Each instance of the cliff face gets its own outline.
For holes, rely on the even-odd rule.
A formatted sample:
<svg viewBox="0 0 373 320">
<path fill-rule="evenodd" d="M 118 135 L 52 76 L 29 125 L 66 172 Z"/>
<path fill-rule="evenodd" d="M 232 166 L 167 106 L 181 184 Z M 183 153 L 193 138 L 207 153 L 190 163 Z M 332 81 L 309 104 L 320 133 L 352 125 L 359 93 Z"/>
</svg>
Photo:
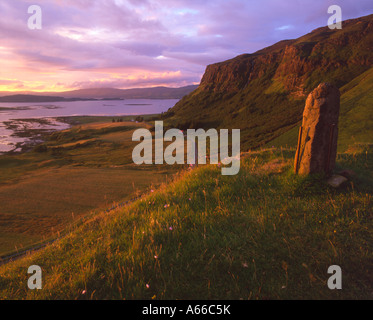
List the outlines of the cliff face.
<svg viewBox="0 0 373 320">
<path fill-rule="evenodd" d="M 317 29 L 306 35 L 294 40 L 286 40 L 252 54 L 244 54 L 230 60 L 207 66 L 205 73 L 198 89 L 182 99 L 169 113 L 174 124 L 183 127 L 192 127 L 197 126 L 207 127 L 212 125 L 229 128 L 241 128 L 247 141 L 247 147 L 256 147 L 272 139 L 296 124 L 300 120 L 304 106 L 305 97 L 321 82 L 331 82 L 340 88 L 370 68 L 373 64 L 373 15 L 365 17 L 344 21 L 342 30 L 331 30 L 327 27 Z"/>
<path fill-rule="evenodd" d="M 235 92 L 245 87 L 251 80 L 260 78 L 272 70 L 273 66 L 278 64 L 282 56 L 282 52 L 286 46 L 294 41 L 288 40 L 274 45 L 274 49 L 268 53 L 244 54 L 230 60 L 214 64 L 207 66 L 205 73 L 201 81 L 200 90 L 205 91 L 211 91 L 216 92 L 226 90 L 230 92 Z"/>
<path fill-rule="evenodd" d="M 304 96 L 311 90 L 308 80 L 313 73 L 323 74 L 333 72 L 342 68 L 356 76 L 360 74 L 362 69 L 368 69 L 373 63 L 373 56 L 371 52 L 373 48 L 373 15 L 362 18 L 345 21 L 342 30 L 331 30 L 327 27 L 320 28 L 296 40 L 283 41 L 253 54 L 245 54 L 227 61 L 207 66 L 206 71 L 201 82 L 200 89 L 217 92 L 222 90 L 235 91 L 242 89 L 252 80 L 261 78 L 270 74 L 273 80 L 282 81 L 286 91 Z M 336 82 L 345 82 L 340 76 L 333 77 Z"/>
</svg>

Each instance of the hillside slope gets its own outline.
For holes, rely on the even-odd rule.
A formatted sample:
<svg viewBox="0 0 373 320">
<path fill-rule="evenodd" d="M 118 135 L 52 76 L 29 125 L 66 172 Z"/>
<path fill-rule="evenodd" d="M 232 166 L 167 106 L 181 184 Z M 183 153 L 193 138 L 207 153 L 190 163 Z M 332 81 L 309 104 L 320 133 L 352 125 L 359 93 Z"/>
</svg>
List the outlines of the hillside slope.
<svg viewBox="0 0 373 320">
<path fill-rule="evenodd" d="M 339 155 L 337 167 L 353 169 L 356 173 L 351 184 L 339 190 L 330 189 L 322 181 L 296 176 L 292 173 L 293 151 L 279 149 L 248 153 L 242 160 L 240 173 L 235 176 L 222 176 L 219 166 L 202 166 L 190 172 L 181 173 L 175 180 L 132 204 L 109 213 L 103 212 L 86 220 L 67 235 L 44 250 L 22 259 L 0 267 L 0 299 L 251 299 L 372 299 L 373 259 L 371 245 L 373 187 L 373 149 L 366 149 L 350 154 Z M 27 290 L 27 270 L 30 265 L 40 265 L 43 271 L 43 290 Z M 329 290 L 327 286 L 328 267 L 335 264 L 341 266 L 343 273 L 343 290 Z"/>
<path fill-rule="evenodd" d="M 321 82 L 333 82 L 340 88 L 368 70 L 373 64 L 373 14 L 365 17 L 344 21 L 342 30 L 331 30 L 327 27 L 317 29 L 306 35 L 294 40 L 286 40 L 252 54 L 244 54 L 230 60 L 208 66 L 198 89 L 186 96 L 169 111 L 165 116 L 170 124 L 179 128 L 196 127 L 210 127 L 241 128 L 243 149 L 247 149 L 257 147 L 288 131 L 300 121 L 304 106 L 306 96 Z"/>
<path fill-rule="evenodd" d="M 373 102 L 373 68 L 370 69 L 357 77 L 340 89 L 341 93 L 341 104 L 339 124 L 338 152 L 344 152 L 350 145 L 362 143 L 373 143 L 373 114 L 372 110 Z M 271 141 L 266 145 L 269 147 L 273 146 L 277 147 L 281 146 L 286 147 L 296 147 L 299 126 L 297 126 L 287 132 Z"/>
</svg>

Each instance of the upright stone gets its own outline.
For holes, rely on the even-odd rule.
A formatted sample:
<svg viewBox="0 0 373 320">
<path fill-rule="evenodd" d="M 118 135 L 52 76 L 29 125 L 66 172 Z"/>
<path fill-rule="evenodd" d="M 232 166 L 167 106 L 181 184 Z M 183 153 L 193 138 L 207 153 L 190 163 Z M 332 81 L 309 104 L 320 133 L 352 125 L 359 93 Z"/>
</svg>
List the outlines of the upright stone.
<svg viewBox="0 0 373 320">
<path fill-rule="evenodd" d="M 337 153 L 338 123 L 340 104 L 340 93 L 337 87 L 328 83 L 321 83 L 318 87 L 311 92 L 307 98 L 303 116 L 302 126 L 299 133 L 298 144 L 295 160 L 295 173 L 304 174 L 316 174 L 316 173 L 329 175 L 334 168 Z"/>
</svg>

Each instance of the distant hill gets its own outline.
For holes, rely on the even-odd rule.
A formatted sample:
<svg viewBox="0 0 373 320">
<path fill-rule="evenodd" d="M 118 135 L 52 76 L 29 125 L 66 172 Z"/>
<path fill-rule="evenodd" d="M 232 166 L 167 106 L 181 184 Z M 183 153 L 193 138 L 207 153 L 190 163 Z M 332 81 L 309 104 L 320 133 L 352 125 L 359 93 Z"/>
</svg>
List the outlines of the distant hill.
<svg viewBox="0 0 373 320">
<path fill-rule="evenodd" d="M 126 89 L 104 88 L 83 89 L 63 92 L 21 92 L 16 95 L 10 92 L 0 92 L 0 101 L 7 102 L 12 102 L 1 100 L 4 99 L 16 99 L 21 98 L 20 93 L 24 97 L 28 95 L 32 100 L 34 96 L 45 97 L 47 102 L 58 101 L 69 99 L 180 99 L 194 90 L 199 86 L 193 85 L 188 86 L 177 88 L 162 87 L 144 88 Z M 39 98 L 37 102 L 43 102 L 43 98 Z M 25 100 L 21 101 L 14 101 L 17 102 L 25 102 Z M 8 98 L 12 95 L 15 98 Z M 36 102 L 33 100 L 29 102 Z M 52 100 L 54 99 L 60 99 L 58 100 Z"/>
<path fill-rule="evenodd" d="M 66 92 L 62 93 L 65 98 L 73 97 L 86 98 L 93 98 L 100 99 L 111 98 L 134 99 L 180 99 L 194 90 L 199 86 L 196 85 L 187 86 L 178 88 L 161 87 L 145 88 L 123 89 L 104 88 L 88 89 L 84 89 Z"/>
<path fill-rule="evenodd" d="M 181 129 L 190 127 L 241 128 L 242 149 L 257 148 L 284 134 L 297 125 L 301 119 L 307 95 L 321 82 L 331 82 L 337 85 L 344 94 L 343 99 L 345 113 L 342 112 L 341 118 L 344 122 L 341 126 L 346 126 L 346 130 L 355 130 L 354 135 L 367 129 L 371 134 L 373 129 L 355 123 L 358 118 L 354 116 L 360 113 L 359 119 L 363 122 L 367 120 L 365 113 L 370 113 L 366 96 L 370 91 L 363 88 L 371 88 L 372 79 L 367 72 L 365 79 L 358 78 L 370 69 L 373 64 L 373 15 L 344 21 L 342 30 L 332 30 L 327 27 L 319 28 L 295 40 L 285 40 L 251 54 L 244 54 L 229 60 L 207 66 L 200 87 L 179 101 L 165 116 L 170 126 L 176 126 Z"/>
<path fill-rule="evenodd" d="M 88 100 L 90 99 L 72 98 L 67 98 L 55 96 L 42 96 L 38 95 L 22 94 L 18 94 L 16 95 L 12 95 L 0 97 L 0 102 L 7 102 L 11 103 L 16 102 L 36 102 L 34 103 L 41 102 L 49 102 L 68 101 L 84 100 Z"/>
</svg>

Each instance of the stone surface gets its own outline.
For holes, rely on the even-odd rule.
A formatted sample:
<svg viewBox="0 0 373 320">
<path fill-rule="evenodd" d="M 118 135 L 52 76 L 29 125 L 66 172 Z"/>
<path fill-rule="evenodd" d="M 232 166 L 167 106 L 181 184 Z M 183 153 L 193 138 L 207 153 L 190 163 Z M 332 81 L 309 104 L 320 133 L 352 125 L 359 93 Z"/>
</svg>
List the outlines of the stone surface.
<svg viewBox="0 0 373 320">
<path fill-rule="evenodd" d="M 321 83 L 318 87 L 311 92 L 306 100 L 306 104 L 303 115 L 302 127 L 302 131 L 295 159 L 296 173 L 303 174 L 329 174 L 334 169 L 337 150 L 338 128 L 338 123 L 340 104 L 340 93 L 337 87 L 328 83 Z"/>
<path fill-rule="evenodd" d="M 345 177 L 340 175 L 334 175 L 327 180 L 327 184 L 335 188 L 337 188 L 341 186 L 349 180 Z"/>
<path fill-rule="evenodd" d="M 346 169 L 348 170 L 344 170 L 338 173 L 338 175 L 340 175 L 346 177 L 348 179 L 350 179 L 356 176 L 356 173 L 354 171 L 350 170 Z"/>
</svg>

